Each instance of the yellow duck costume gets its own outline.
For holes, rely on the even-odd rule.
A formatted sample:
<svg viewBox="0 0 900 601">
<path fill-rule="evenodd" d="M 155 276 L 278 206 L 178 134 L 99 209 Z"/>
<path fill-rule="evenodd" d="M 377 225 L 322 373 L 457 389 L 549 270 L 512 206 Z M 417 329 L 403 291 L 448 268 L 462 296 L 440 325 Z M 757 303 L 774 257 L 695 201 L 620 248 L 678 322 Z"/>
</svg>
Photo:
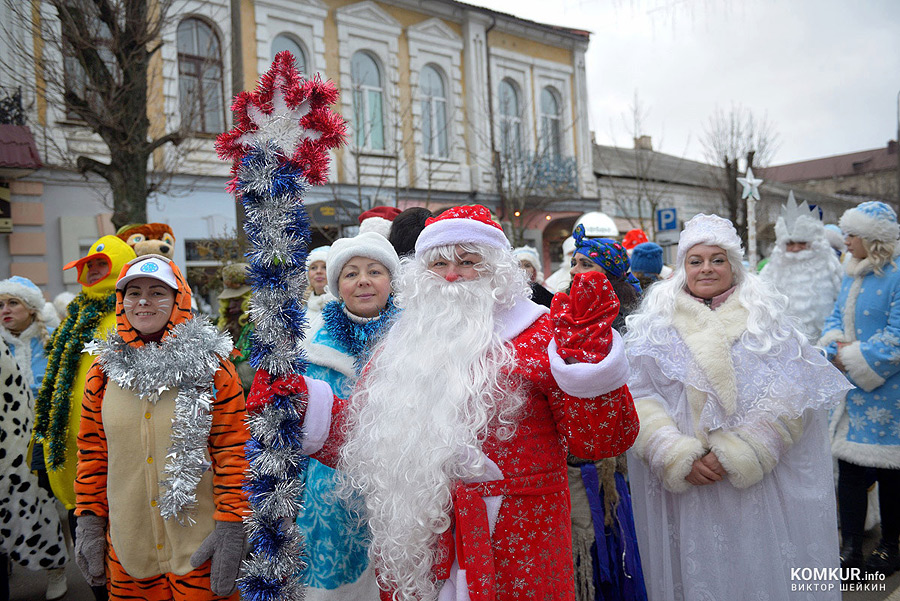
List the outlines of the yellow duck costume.
<svg viewBox="0 0 900 601">
<path fill-rule="evenodd" d="M 122 267 L 137 256 L 131 246 L 117 237 L 111 235 L 101 237 L 90 249 L 87 256 L 66 265 L 64 269 L 77 268 L 82 291 L 68 306 L 66 317 L 54 333 L 48 346 L 48 366 L 35 405 L 35 424 L 33 437 L 36 444 L 42 444 L 49 479 L 55 496 L 70 510 L 75 508 L 74 482 L 76 475 L 77 453 L 77 440 L 81 415 L 81 405 L 87 373 L 93 361 L 93 356 L 82 352 L 85 344 L 97 337 L 106 337 L 107 333 L 116 329 L 115 301 L 115 284 Z M 87 263 L 98 259 L 107 263 L 106 276 L 92 284 L 88 283 Z"/>
</svg>

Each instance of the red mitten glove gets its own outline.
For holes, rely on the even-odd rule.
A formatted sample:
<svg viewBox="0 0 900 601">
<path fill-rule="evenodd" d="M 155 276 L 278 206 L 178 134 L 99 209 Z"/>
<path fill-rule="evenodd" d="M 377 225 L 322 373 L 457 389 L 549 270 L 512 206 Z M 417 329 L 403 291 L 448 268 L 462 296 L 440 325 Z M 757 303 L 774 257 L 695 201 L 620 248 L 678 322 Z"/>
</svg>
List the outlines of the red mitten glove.
<svg viewBox="0 0 900 601">
<path fill-rule="evenodd" d="M 286 396 L 296 395 L 307 391 L 306 383 L 302 375 L 293 374 L 277 377 L 273 376 L 263 369 L 258 369 L 254 378 L 253 383 L 246 402 L 248 412 L 254 412 L 260 409 L 269 402 L 272 396 L 276 394 Z"/>
<path fill-rule="evenodd" d="M 620 304 L 611 285 L 605 275 L 598 272 L 588 272 L 574 275 L 569 294 L 559 292 L 553 297 L 550 314 L 554 330 L 554 336 L 560 357 L 586 363 L 597 363 L 607 356 L 612 344 L 612 330 L 611 325 L 618 313 Z"/>
</svg>

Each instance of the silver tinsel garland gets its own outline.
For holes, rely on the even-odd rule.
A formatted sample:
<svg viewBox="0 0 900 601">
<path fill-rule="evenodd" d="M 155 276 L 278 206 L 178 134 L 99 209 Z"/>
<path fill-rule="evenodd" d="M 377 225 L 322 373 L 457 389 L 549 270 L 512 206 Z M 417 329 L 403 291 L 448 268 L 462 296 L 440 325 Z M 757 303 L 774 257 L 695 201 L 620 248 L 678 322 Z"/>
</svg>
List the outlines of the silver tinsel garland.
<svg viewBox="0 0 900 601">
<path fill-rule="evenodd" d="M 117 335 L 104 340 L 96 340 L 85 346 L 85 351 L 99 355 L 100 365 L 106 375 L 122 388 L 132 391 L 141 399 L 155 404 L 163 393 L 171 389 L 178 389 L 175 401 L 175 415 L 172 426 L 172 443 L 168 450 L 164 477 L 160 482 L 161 495 L 157 502 L 163 519 L 175 518 L 183 526 L 195 523 L 191 513 L 197 505 L 196 488 L 202 476 L 211 466 L 207 459 L 208 439 L 212 423 L 211 409 L 214 400 L 213 379 L 219 367 L 219 359 L 229 357 L 233 347 L 231 339 L 226 333 L 220 333 L 206 318 L 193 318 L 174 326 L 162 342 L 135 347 L 126 343 Z"/>
</svg>

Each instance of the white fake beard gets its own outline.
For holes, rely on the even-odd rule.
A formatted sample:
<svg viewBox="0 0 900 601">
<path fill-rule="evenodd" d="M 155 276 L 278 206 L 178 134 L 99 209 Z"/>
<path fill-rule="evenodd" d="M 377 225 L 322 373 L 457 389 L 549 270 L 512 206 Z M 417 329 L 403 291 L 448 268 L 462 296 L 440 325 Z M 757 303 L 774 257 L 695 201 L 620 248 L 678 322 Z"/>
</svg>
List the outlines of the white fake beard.
<svg viewBox="0 0 900 601">
<path fill-rule="evenodd" d="M 438 558 L 438 535 L 450 527 L 451 487 L 457 480 L 482 476 L 485 468 L 481 447 L 491 425 L 498 426 L 494 432 L 500 438 L 512 436 L 515 412 L 524 402 L 504 374 L 511 373 L 515 354 L 494 330 L 494 313 L 498 300 L 489 275 L 473 281 L 448 282 L 425 271 L 423 266 L 406 266 L 397 299 L 404 311 L 377 349 L 352 398 L 347 437 L 340 455 L 345 484 L 362 493 L 365 503 L 364 514 L 371 532 L 372 542 L 369 553 L 383 588 L 395 591 L 398 601 L 435 599 L 438 591 L 431 569 Z"/>
<path fill-rule="evenodd" d="M 788 313 L 800 321 L 803 332 L 811 342 L 815 342 L 819 337 L 826 318 L 832 312 L 838 291 L 834 283 L 831 257 L 834 251 L 823 245 L 793 253 L 787 252 L 779 247 L 774 248 L 767 270 L 773 270 L 766 276 L 788 300 Z"/>
</svg>

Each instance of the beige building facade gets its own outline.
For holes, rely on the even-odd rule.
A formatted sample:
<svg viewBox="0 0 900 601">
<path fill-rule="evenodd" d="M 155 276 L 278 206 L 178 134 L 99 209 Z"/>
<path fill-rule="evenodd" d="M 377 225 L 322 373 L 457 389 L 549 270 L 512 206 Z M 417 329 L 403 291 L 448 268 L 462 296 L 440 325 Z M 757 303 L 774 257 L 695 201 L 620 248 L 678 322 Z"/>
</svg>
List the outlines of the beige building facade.
<svg viewBox="0 0 900 601">
<path fill-rule="evenodd" d="M 216 158 L 214 136 L 231 127 L 230 98 L 243 89 L 251 89 L 279 50 L 291 50 L 304 76 L 332 80 L 341 92 L 338 109 L 349 123 L 347 145 L 334 151 L 329 183 L 309 191 L 305 200 L 319 236 L 353 232 L 357 214 L 375 205 L 424 206 L 433 210 L 476 202 L 489 206 L 520 239 L 541 246 L 543 231 L 558 218 L 597 208 L 597 183 L 593 174 L 584 59 L 589 33 L 537 23 L 452 0 L 423 3 L 411 0 L 185 0 L 164 25 L 148 79 L 151 134 L 157 136 L 183 129 L 191 134 L 179 147 L 165 146 L 155 152 L 150 168 L 159 190 L 148 202 L 148 220 L 170 223 L 176 235 L 176 261 L 186 266 L 205 264 L 192 250 L 199 241 L 235 231 L 235 200 L 224 191 L 230 165 Z M 0 242 L 0 277 L 8 277 L 10 264 L 35 263 L 21 272 L 37 275 L 48 294 L 77 287 L 71 274 L 61 272 L 61 266 L 78 257 L 99 236 L 111 231 L 109 189 L 102 178 L 78 174 L 73 164 L 77 155 L 105 162 L 109 160 L 100 137 L 66 110 L 61 84 L 54 86 L 50 71 L 56 67 L 62 81 L 71 81 L 70 62 L 38 32 L 60 30 L 57 15 L 48 2 L 37 2 L 29 13 L 1 8 L 3 22 L 23 20 L 0 45 L 4 66 L 0 89 L 21 89 L 21 103 L 44 167 L 12 182 L 10 196 L 19 216 L 6 243 Z M 28 231 L 28 245 L 14 235 Z"/>
</svg>

